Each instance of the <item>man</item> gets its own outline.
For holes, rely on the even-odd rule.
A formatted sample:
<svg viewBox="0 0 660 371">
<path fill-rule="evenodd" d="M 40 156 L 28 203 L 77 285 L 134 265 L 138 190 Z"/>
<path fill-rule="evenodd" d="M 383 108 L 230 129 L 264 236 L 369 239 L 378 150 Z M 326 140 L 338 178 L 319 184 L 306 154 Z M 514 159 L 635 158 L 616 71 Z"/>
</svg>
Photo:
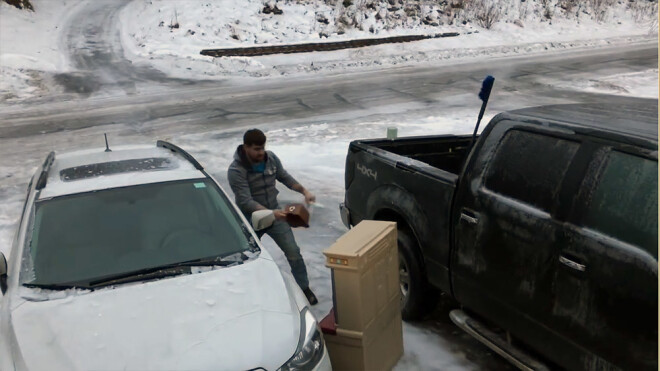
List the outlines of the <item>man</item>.
<svg viewBox="0 0 660 371">
<path fill-rule="evenodd" d="M 237 204 L 248 220 L 251 220 L 251 214 L 258 210 L 273 210 L 276 220 L 272 226 L 257 232 L 259 239 L 266 233 L 271 237 L 284 253 L 288 261 L 295 279 L 312 306 L 319 301 L 309 287 L 307 272 L 300 249 L 296 243 L 290 226 L 286 221 L 286 212 L 280 209 L 277 199 L 276 179 L 287 187 L 304 195 L 306 203 L 315 202 L 315 195 L 308 191 L 287 172 L 283 167 L 280 160 L 273 152 L 265 150 L 266 136 L 260 129 L 252 129 L 245 132 L 242 145 L 239 145 L 234 155 L 234 160 L 228 170 L 228 180 Z"/>
</svg>

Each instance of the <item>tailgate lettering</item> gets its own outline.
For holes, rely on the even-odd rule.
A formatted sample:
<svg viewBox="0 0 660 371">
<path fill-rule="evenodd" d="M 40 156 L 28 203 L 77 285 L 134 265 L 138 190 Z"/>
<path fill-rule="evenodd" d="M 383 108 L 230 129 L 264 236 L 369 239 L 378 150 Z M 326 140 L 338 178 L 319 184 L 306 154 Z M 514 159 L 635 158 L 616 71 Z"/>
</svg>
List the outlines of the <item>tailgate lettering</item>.
<svg viewBox="0 0 660 371">
<path fill-rule="evenodd" d="M 368 168 L 365 166 L 358 163 L 356 163 L 356 168 L 364 175 L 368 177 L 372 177 L 375 180 L 377 180 L 377 172 L 373 170 Z"/>
</svg>

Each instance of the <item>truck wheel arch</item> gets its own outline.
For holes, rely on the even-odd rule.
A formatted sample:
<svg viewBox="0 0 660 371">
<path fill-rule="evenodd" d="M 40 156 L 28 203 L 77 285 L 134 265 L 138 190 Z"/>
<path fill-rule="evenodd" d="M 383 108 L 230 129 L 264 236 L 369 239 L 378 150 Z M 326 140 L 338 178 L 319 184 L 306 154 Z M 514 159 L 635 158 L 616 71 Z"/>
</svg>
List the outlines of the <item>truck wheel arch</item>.
<svg viewBox="0 0 660 371">
<path fill-rule="evenodd" d="M 426 271 L 421 247 L 427 233 L 424 226 L 428 225 L 426 216 L 420 206 L 411 194 L 403 189 L 393 185 L 385 185 L 379 187 L 372 192 L 369 197 L 366 204 L 367 214 L 368 218 L 375 220 L 384 220 L 397 222 L 397 228 L 407 230 L 415 241 L 417 246 L 417 253 L 423 266 L 424 274 L 426 276 Z"/>
<path fill-rule="evenodd" d="M 421 225 L 414 222 L 424 223 L 426 219 L 419 206 L 412 196 L 405 191 L 395 186 L 385 186 L 380 188 L 370 196 L 367 202 L 368 215 L 371 219 L 392 221 L 397 222 L 399 253 L 399 269 L 402 274 L 406 273 L 400 280 L 402 297 L 401 306 L 403 320 L 419 320 L 435 306 L 435 296 L 428 282 L 425 262 L 420 243 L 420 229 L 414 227 Z"/>
<path fill-rule="evenodd" d="M 424 227 L 427 223 L 426 215 L 421 207 L 410 193 L 402 188 L 394 185 L 384 185 L 375 189 L 369 196 L 367 200 L 366 214 L 370 219 L 377 220 L 387 220 L 397 222 L 397 227 L 407 229 L 412 233 L 418 247 L 422 246 L 420 242 L 425 240 L 427 232 Z"/>
</svg>

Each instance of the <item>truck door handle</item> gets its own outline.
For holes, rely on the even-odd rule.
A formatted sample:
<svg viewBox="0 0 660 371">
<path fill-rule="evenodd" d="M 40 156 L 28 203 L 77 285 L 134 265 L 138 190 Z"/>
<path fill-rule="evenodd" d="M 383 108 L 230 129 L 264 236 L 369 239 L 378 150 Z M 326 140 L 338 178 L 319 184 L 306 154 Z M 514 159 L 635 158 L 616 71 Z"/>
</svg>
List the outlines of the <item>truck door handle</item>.
<svg viewBox="0 0 660 371">
<path fill-rule="evenodd" d="M 471 211 L 466 209 L 462 209 L 460 219 L 465 221 L 470 224 L 478 224 L 478 219 L 475 214 Z"/>
<path fill-rule="evenodd" d="M 565 257 L 560 255 L 559 258 L 559 262 L 570 268 L 578 271 L 583 272 L 586 270 L 586 266 L 582 264 L 576 262 Z"/>
</svg>

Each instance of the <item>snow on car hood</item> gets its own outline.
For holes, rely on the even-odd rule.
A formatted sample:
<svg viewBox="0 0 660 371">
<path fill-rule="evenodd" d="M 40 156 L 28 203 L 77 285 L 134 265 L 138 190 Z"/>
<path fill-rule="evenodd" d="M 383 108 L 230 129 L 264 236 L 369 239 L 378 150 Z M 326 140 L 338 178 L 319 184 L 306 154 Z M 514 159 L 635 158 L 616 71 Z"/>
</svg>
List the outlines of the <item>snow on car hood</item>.
<svg viewBox="0 0 660 371">
<path fill-rule="evenodd" d="M 300 316 L 286 289 L 285 284 L 276 264 L 270 260 L 259 258 L 246 264 L 199 273 L 69 295 L 62 299 L 37 302 L 28 301 L 16 308 L 12 315 L 12 320 L 22 356 L 30 370 L 244 370 L 260 367 L 271 370 L 280 367 L 293 355 L 299 338 Z"/>
</svg>

